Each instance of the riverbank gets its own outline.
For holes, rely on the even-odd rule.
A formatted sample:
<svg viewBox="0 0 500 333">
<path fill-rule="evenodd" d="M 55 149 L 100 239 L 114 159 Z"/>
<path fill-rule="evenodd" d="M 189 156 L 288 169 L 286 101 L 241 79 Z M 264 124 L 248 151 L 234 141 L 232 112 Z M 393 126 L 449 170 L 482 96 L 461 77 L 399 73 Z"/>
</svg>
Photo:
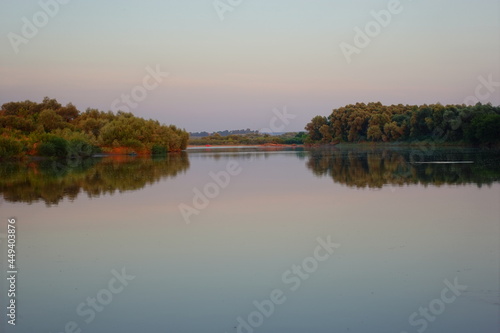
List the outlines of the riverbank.
<svg viewBox="0 0 500 333">
<path fill-rule="evenodd" d="M 283 144 L 268 143 L 264 144 L 222 144 L 208 145 L 210 144 L 202 145 L 188 145 L 187 148 L 193 148 L 191 149 L 198 148 L 206 148 L 227 147 L 235 148 L 240 147 L 302 147 L 305 145 L 301 144 Z"/>
</svg>

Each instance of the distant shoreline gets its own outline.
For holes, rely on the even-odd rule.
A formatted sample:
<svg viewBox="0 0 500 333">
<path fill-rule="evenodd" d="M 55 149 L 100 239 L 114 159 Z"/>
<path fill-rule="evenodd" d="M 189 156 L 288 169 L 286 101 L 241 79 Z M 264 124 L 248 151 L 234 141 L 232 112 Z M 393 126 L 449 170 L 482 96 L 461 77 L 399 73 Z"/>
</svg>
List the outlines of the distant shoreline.
<svg viewBox="0 0 500 333">
<path fill-rule="evenodd" d="M 362 142 L 345 142 L 321 144 L 317 143 L 313 144 L 242 144 L 198 145 L 188 145 L 186 149 L 193 148 L 229 147 L 302 147 L 312 148 L 329 147 L 336 147 L 340 148 L 345 147 L 406 147 L 425 146 L 446 147 L 469 148 L 500 148 L 500 145 L 474 145 L 469 143 L 459 142 L 440 142 L 438 143 L 430 141 L 399 142 L 372 142 L 364 141 Z"/>
<path fill-rule="evenodd" d="M 302 147 L 306 145 L 302 144 L 278 144 L 268 143 L 266 144 L 224 144 L 216 145 L 218 144 L 208 145 L 189 145 L 188 144 L 187 149 L 192 148 L 200 148 L 221 147 Z"/>
</svg>

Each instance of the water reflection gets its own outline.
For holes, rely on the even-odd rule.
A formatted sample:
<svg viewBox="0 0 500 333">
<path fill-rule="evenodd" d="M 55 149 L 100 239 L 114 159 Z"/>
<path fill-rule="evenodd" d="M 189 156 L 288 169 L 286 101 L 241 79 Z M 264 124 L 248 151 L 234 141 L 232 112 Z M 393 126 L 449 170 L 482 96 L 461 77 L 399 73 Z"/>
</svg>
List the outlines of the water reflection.
<svg viewBox="0 0 500 333">
<path fill-rule="evenodd" d="M 301 148 L 271 148 L 222 149 L 214 150 L 199 149 L 158 158 L 150 158 L 122 156 L 95 158 L 78 161 L 58 161 L 48 160 L 25 163 L 8 163 L 0 164 L 0 192 L 6 201 L 31 203 L 41 200 L 50 206 L 57 204 L 65 198 L 73 201 L 82 191 L 90 197 L 98 197 L 104 194 L 137 190 L 188 170 L 190 165 L 188 155 L 194 158 L 205 160 L 229 160 L 234 159 L 251 161 L 269 158 L 278 154 L 286 154 L 292 159 L 305 160 L 307 168 L 320 177 L 327 176 L 332 178 L 334 182 L 360 188 L 379 188 L 387 184 L 399 185 L 416 184 L 430 185 L 457 184 L 468 184 L 487 185 L 500 181 L 500 152 L 469 149 L 439 149 L 421 154 L 411 149 L 369 149 L 337 148 L 305 150 Z M 443 162 L 466 161 L 470 163 L 451 163 L 447 164 L 431 163 L 436 161 Z"/>
<path fill-rule="evenodd" d="M 48 205 L 57 204 L 65 198 L 73 200 L 82 192 L 86 193 L 89 197 L 98 197 L 102 195 L 141 189 L 147 185 L 155 183 L 163 179 L 177 176 L 189 168 L 189 161 L 186 153 L 176 153 L 161 157 L 149 158 L 125 156 L 114 156 L 81 160 L 55 161 L 51 160 L 37 161 L 26 163 L 10 163 L 0 164 L 0 192 L 6 201 L 31 203 L 41 200 Z"/>
<path fill-rule="evenodd" d="M 445 279 L 469 286 L 428 328 L 425 332 L 497 332 L 499 252 L 498 203 L 499 185 L 498 154 L 469 150 L 441 150 L 422 156 L 428 161 L 472 160 L 474 164 L 454 165 L 411 164 L 413 149 L 353 149 L 260 151 L 245 149 L 236 150 L 191 151 L 186 155 L 170 155 L 164 161 L 128 157 L 95 159 L 69 165 L 47 162 L 30 165 L 0 166 L 0 192 L 11 201 L 41 201 L 33 205 L 4 202 L 0 208 L 5 231 L 8 217 L 15 216 L 20 226 L 19 261 L 22 265 L 22 289 L 16 302 L 22 305 L 22 317 L 14 332 L 62 332 L 67 322 L 74 320 L 84 332 L 248 332 L 252 330 L 237 329 L 239 316 L 245 319 L 276 289 L 282 290 L 287 298 L 255 332 L 291 333 L 306 332 L 415 332 L 408 316 L 438 299 Z M 179 203 L 193 204 L 194 187 L 203 191 L 205 184 L 214 180 L 208 173 L 224 171 L 229 161 L 238 162 L 242 171 L 187 225 L 179 209 Z M 111 303 L 89 325 L 75 309 L 89 297 L 96 297 L 112 276 L 110 270 L 123 268 L 136 277 L 122 293 L 114 295 Z M 296 273 L 286 276 L 301 281 L 300 290 L 293 292 L 290 283 L 283 280 L 284 273 L 309 262 L 319 238 L 328 237 L 342 246 L 303 279 Z M 392 190 L 359 190 L 351 187 L 390 183 L 415 184 L 435 184 L 442 179 L 454 184 L 472 183 L 464 186 L 407 186 Z M 56 202 L 64 198 L 56 207 L 46 208 L 41 202 Z M 86 200 L 84 191 L 90 196 L 108 193 L 95 200 Z M 69 194 L 80 192 L 78 199 L 68 203 Z M 480 184 L 493 183 L 490 187 L 475 188 L 478 180 Z M 127 195 L 115 195 L 126 190 L 138 190 Z M 1 252 L 8 250 L 4 240 Z"/>
<path fill-rule="evenodd" d="M 194 148 L 188 149 L 190 156 L 196 156 L 202 159 L 212 159 L 216 160 L 227 159 L 232 159 L 251 160 L 263 158 L 266 159 L 277 154 L 287 154 L 296 155 L 298 159 L 303 159 L 307 156 L 308 150 L 301 146 L 297 147 L 269 146 L 250 146 L 246 147 L 226 147 Z"/>
<path fill-rule="evenodd" d="M 380 188 L 387 184 L 397 185 L 418 184 L 439 186 L 446 184 L 475 184 L 479 187 L 485 184 L 489 185 L 500 180 L 500 151 L 465 149 L 443 149 L 429 150 L 425 152 L 413 149 L 338 149 L 312 149 L 306 166 L 316 175 L 331 177 L 335 183 L 345 184 L 350 187 L 365 188 L 363 187 Z"/>
</svg>

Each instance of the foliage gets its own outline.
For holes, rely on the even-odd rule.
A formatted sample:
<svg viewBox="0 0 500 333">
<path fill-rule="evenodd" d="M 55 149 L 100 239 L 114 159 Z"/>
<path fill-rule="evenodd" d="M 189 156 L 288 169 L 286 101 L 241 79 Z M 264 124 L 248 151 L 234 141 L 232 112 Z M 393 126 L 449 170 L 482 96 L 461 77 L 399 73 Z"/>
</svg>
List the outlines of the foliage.
<svg viewBox="0 0 500 333">
<path fill-rule="evenodd" d="M 159 146 L 169 151 L 179 151 L 186 148 L 189 137 L 187 132 L 172 125 L 164 125 L 154 120 L 148 120 L 120 111 L 116 113 L 100 111 L 95 109 L 88 109 L 84 112 L 80 112 L 73 104 L 69 103 L 64 107 L 54 99 L 46 98 L 40 103 L 30 101 L 12 102 L 3 104 L 0 110 L 0 134 L 11 141 L 2 141 L 4 147 L 1 153 L 6 157 L 16 153 L 17 145 L 21 144 L 21 150 L 29 153 L 55 157 L 74 156 L 82 157 L 91 155 L 99 149 L 103 151 L 111 151 L 116 148 L 123 148 L 128 151 L 139 153 L 151 154 L 153 146 Z M 7 145 L 13 152 L 7 151 Z"/>
<path fill-rule="evenodd" d="M 223 136 L 218 133 L 213 134 L 209 136 L 201 138 L 189 138 L 189 144 L 194 145 L 251 145 L 274 144 L 303 144 L 306 137 L 305 131 L 297 133 L 293 132 L 286 133 L 279 135 L 261 134 L 263 133 L 252 133 L 241 135 L 234 134 L 227 136 Z"/>
<path fill-rule="evenodd" d="M 68 141 L 67 152 L 67 156 L 70 158 L 74 158 L 89 157 L 102 151 L 97 147 L 84 140 L 78 139 L 73 139 Z"/>
<path fill-rule="evenodd" d="M 39 155 L 43 156 L 60 157 L 66 157 L 68 154 L 68 148 L 69 146 L 68 141 L 62 138 L 54 136 L 52 136 L 43 142 L 38 146 L 38 151 Z"/>
<path fill-rule="evenodd" d="M 163 155 L 167 153 L 167 148 L 165 146 L 161 146 L 156 144 L 154 145 L 153 146 L 151 151 L 152 153 L 152 155 Z"/>
<path fill-rule="evenodd" d="M 232 130 L 228 130 L 220 131 L 212 133 L 212 135 L 214 134 L 218 134 L 222 136 L 237 135 L 254 134 L 258 134 L 258 131 L 254 131 L 247 128 L 248 129 Z M 191 132 L 189 133 L 191 137 L 199 137 L 197 138 L 207 137 L 211 135 L 211 134 L 205 131 L 201 131 L 203 132 Z"/>
<path fill-rule="evenodd" d="M 323 139 L 323 134 L 321 130 L 325 124 L 328 128 L 330 126 L 329 125 L 326 117 L 320 116 L 315 116 L 311 121 L 311 122 L 306 125 L 305 129 L 308 131 L 310 140 L 315 141 L 322 141 Z"/>
<path fill-rule="evenodd" d="M 286 144 L 304 144 L 304 143 L 307 138 L 307 134 L 304 132 L 298 132 L 292 137 L 286 135 L 288 134 L 283 135 L 283 143 Z M 295 133 L 291 133 L 292 136 Z"/>
<path fill-rule="evenodd" d="M 7 159 L 20 156 L 23 150 L 23 147 L 21 143 L 17 140 L 0 136 L 0 160 L 5 159 Z"/>
<path fill-rule="evenodd" d="M 469 127 L 467 128 L 466 133 L 467 138 L 474 143 L 487 144 L 500 143 L 500 136 L 499 132 L 500 128 L 500 114 L 483 114 L 478 116 L 474 117 Z"/>
<path fill-rule="evenodd" d="M 440 104 L 424 105 L 394 105 L 386 106 L 378 103 L 358 103 L 335 109 L 329 117 L 316 116 L 305 127 L 308 133 L 308 139 L 309 143 L 354 142 L 370 141 L 375 142 L 404 142 L 421 141 L 446 142 L 465 142 L 477 144 L 490 144 L 499 142 L 497 131 L 499 127 L 500 106 L 494 107 L 490 104 L 484 104 L 479 103 L 474 106 L 458 105 L 448 105 L 444 106 Z"/>
</svg>

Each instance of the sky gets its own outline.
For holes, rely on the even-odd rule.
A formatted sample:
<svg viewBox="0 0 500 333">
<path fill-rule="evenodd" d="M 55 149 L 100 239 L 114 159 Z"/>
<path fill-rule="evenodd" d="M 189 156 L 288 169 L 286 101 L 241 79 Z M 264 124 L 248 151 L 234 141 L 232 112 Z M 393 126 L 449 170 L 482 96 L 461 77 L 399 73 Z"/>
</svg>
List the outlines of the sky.
<svg viewBox="0 0 500 333">
<path fill-rule="evenodd" d="M 500 1 L 496 0 L 251 0 L 85 0 L 0 0 L 0 103 L 25 100 L 40 101 L 46 96 L 57 99 L 62 104 L 73 102 L 81 112 L 88 108 L 129 111 L 140 117 L 157 119 L 163 123 L 176 125 L 189 131 L 212 131 L 247 128 L 253 129 L 274 128 L 284 131 L 300 131 L 314 115 L 329 115 L 333 109 L 357 102 L 381 102 L 385 104 L 457 104 L 478 102 L 500 105 Z"/>
</svg>

